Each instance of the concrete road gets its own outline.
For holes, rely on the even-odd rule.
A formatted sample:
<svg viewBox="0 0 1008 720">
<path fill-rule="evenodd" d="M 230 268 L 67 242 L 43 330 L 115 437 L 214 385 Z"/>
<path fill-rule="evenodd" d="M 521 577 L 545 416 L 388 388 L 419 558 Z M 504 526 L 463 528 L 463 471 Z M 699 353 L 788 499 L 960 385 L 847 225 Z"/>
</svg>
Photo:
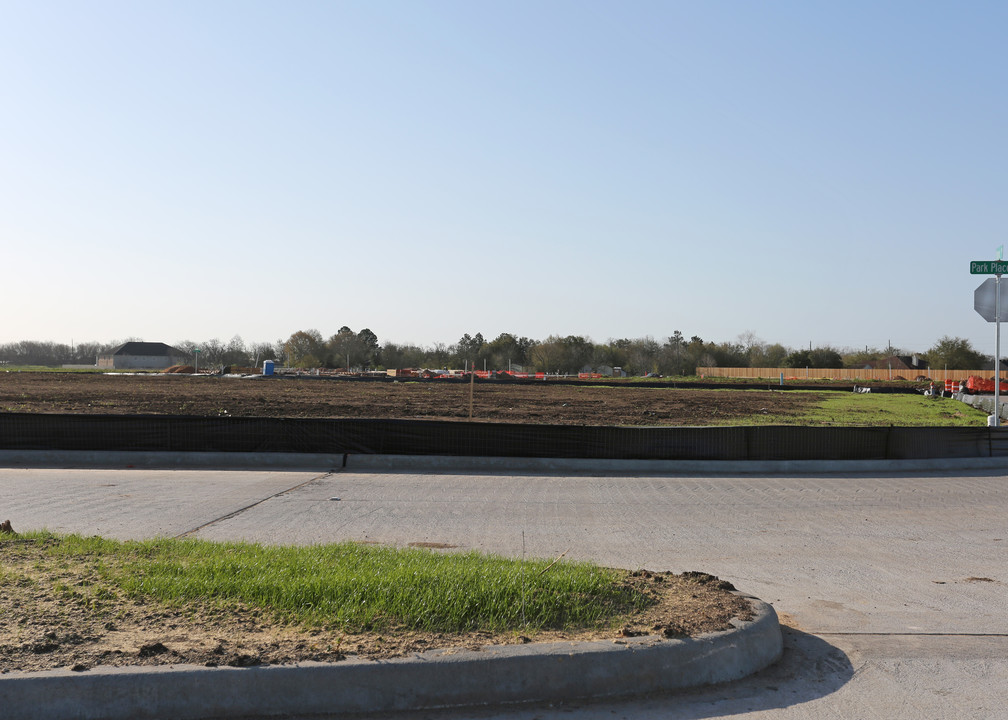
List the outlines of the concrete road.
<svg viewBox="0 0 1008 720">
<path fill-rule="evenodd" d="M 686 477 L 436 473 L 148 471 L 0 469 L 0 519 L 11 519 L 16 530 L 38 528 L 124 538 L 163 535 L 303 544 L 348 539 L 398 545 L 422 543 L 515 556 L 568 557 L 621 567 L 707 571 L 773 604 L 786 625 L 788 652 L 780 665 L 733 686 L 623 703 L 454 714 L 421 714 L 416 717 L 559 718 L 695 718 L 727 716 L 749 718 L 1008 718 L 1008 490 L 1004 473 L 988 471 L 932 474 L 816 475 L 764 477 Z"/>
</svg>

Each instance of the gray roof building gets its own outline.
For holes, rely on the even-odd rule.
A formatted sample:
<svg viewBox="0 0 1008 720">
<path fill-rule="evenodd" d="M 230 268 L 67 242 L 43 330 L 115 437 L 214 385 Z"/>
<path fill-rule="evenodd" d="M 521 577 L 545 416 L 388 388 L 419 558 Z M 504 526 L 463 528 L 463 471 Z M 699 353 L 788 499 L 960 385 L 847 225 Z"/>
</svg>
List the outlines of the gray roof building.
<svg viewBox="0 0 1008 720">
<path fill-rule="evenodd" d="M 182 351 L 163 343 L 157 342 L 148 342 L 130 341 L 121 345 L 105 355 L 98 356 L 97 363 L 98 368 L 119 369 L 163 369 L 173 365 L 182 364 L 187 360 L 186 354 Z"/>
</svg>

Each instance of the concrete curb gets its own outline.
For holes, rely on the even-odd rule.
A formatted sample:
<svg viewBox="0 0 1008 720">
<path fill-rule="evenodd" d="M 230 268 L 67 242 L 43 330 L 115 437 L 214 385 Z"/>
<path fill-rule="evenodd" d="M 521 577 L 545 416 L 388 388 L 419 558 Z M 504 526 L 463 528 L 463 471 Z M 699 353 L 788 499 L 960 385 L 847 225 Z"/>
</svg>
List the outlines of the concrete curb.
<svg viewBox="0 0 1008 720">
<path fill-rule="evenodd" d="M 264 453 L 199 452 L 123 451 L 46 450 L 0 450 L 0 467 L 99 469 L 150 469 L 271 470 L 326 471 L 341 468 L 344 463 L 344 454 Z"/>
<path fill-rule="evenodd" d="M 382 455 L 347 455 L 345 469 L 355 471 L 533 472 L 558 472 L 677 475 L 686 474 L 785 474 L 824 473 L 925 472 L 948 470 L 1008 470 L 1008 457 L 940 458 L 897 460 L 754 460 L 732 461 L 700 460 L 627 460 L 602 459 L 426 456 Z"/>
<path fill-rule="evenodd" d="M 364 472 L 557 472 L 676 475 L 689 474 L 791 474 L 955 471 L 966 470 L 1008 470 L 1008 457 L 938 458 L 903 460 L 793 460 L 759 461 L 620 460 L 606 459 L 396 455 L 196 452 L 184 453 L 125 451 L 56 451 L 0 450 L 0 467 L 15 468 L 190 469 L 330 472 L 342 469 Z"/>
<path fill-rule="evenodd" d="M 782 656 L 782 637 L 776 614 L 770 605 L 751 597 L 756 615 L 752 621 L 734 621 L 732 630 L 685 639 L 637 638 L 619 642 L 552 643 L 487 647 L 478 651 L 432 651 L 406 658 L 377 662 L 354 660 L 333 664 L 309 663 L 299 665 L 244 668 L 204 668 L 189 666 L 158 668 L 98 668 L 82 673 L 64 670 L 35 673 L 10 673 L 0 677 L 0 705 L 6 717 L 36 719 L 112 720 L 169 716 L 180 720 L 350 713 L 386 713 L 410 710 L 615 697 L 677 690 L 740 679 L 774 663 Z"/>
</svg>

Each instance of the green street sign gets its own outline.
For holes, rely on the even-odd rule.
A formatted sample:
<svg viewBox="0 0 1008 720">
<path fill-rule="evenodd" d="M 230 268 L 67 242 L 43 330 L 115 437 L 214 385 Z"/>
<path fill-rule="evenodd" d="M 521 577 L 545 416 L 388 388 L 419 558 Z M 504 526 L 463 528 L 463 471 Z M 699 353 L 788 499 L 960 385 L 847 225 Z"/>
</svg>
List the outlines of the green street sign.
<svg viewBox="0 0 1008 720">
<path fill-rule="evenodd" d="M 970 273 L 976 275 L 997 275 L 1008 274 L 1008 261 L 970 261 Z"/>
</svg>

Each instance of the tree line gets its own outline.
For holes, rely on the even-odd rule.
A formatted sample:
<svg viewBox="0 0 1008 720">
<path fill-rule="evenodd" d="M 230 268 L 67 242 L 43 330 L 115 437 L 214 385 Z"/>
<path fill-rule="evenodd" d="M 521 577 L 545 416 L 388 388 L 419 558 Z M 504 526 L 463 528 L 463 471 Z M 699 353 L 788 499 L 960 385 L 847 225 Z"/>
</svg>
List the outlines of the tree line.
<svg viewBox="0 0 1008 720">
<path fill-rule="evenodd" d="M 895 348 L 838 349 L 829 345 L 797 349 L 764 341 L 751 332 L 742 333 L 734 342 L 711 342 L 694 335 L 687 339 L 679 329 L 660 341 L 652 337 L 611 339 L 601 343 L 580 335 L 551 335 L 540 341 L 506 332 L 489 341 L 480 332 L 464 334 L 456 343 L 425 346 L 392 342 L 379 343 L 377 335 L 367 327 L 356 332 L 345 325 L 327 339 L 316 329 L 300 330 L 275 342 L 246 343 L 239 335 L 226 342 L 215 338 L 203 342 L 181 341 L 172 345 L 195 363 L 197 355 L 202 368 L 259 367 L 263 360 L 273 360 L 281 365 L 298 368 L 346 368 L 354 370 L 400 368 L 518 370 L 566 374 L 621 368 L 629 375 L 640 376 L 650 374 L 685 376 L 696 374 L 697 367 L 724 367 L 861 368 L 894 355 L 916 355 L 934 368 L 974 370 L 993 367 L 993 357 L 976 351 L 964 338 L 943 336 L 928 351 L 915 353 Z M 124 342 L 63 344 L 51 342 L 23 341 L 0 345 L 0 364 L 25 366 L 95 365 L 98 356 L 110 353 Z"/>
</svg>

